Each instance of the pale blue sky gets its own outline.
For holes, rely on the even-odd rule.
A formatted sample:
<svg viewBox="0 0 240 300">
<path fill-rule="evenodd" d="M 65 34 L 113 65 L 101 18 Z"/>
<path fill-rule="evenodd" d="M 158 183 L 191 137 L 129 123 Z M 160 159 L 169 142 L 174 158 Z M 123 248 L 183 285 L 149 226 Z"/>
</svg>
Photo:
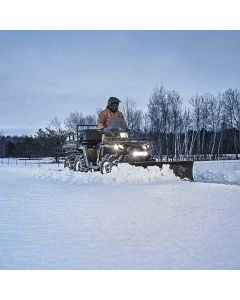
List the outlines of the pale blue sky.
<svg viewBox="0 0 240 300">
<path fill-rule="evenodd" d="M 224 91 L 228 87 L 239 88 L 240 70 L 240 31 L 0 31 L 0 128 L 6 133 L 15 134 L 33 134 L 38 128 L 46 126 L 56 115 L 62 122 L 70 112 L 79 111 L 86 113 L 95 113 L 97 108 L 106 106 L 106 102 L 109 96 L 115 96 L 123 100 L 127 97 L 134 99 L 138 104 L 138 108 L 146 111 L 149 98 L 155 85 L 163 85 L 169 89 L 174 89 L 180 93 L 186 106 L 190 97 L 196 93 Z"/>
</svg>

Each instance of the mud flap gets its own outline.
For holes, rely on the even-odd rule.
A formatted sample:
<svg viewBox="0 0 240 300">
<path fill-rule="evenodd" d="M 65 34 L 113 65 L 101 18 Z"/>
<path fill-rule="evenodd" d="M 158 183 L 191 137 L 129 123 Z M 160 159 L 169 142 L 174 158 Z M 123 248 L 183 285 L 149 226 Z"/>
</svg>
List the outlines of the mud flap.
<svg viewBox="0 0 240 300">
<path fill-rule="evenodd" d="M 169 165 L 169 167 L 173 172 L 176 176 L 180 177 L 182 180 L 186 180 L 193 181 L 193 161 L 166 161 L 162 162 L 156 161 L 147 161 L 145 162 L 131 162 L 128 164 L 132 165 L 146 168 L 149 166 L 157 166 L 160 168 L 162 168 L 164 164 L 167 165 Z"/>
</svg>

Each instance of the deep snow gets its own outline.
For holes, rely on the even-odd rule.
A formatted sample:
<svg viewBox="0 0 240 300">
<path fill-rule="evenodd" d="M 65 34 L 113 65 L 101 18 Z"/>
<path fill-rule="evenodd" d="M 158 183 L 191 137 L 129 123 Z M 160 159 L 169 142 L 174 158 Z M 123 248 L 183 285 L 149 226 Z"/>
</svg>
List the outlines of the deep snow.
<svg viewBox="0 0 240 300">
<path fill-rule="evenodd" d="M 148 170 L 131 166 L 121 166 L 110 174 L 103 175 L 95 173 L 82 174 L 63 169 L 62 165 L 48 164 L 43 165 L 33 164 L 25 166 L 21 164 L 0 164 L 0 269 L 240 269 L 240 196 L 240 164 L 236 161 L 229 162 L 213 162 L 195 163 L 194 170 L 195 182 L 184 182 L 175 177 L 167 167 L 161 172 L 155 166 Z"/>
</svg>

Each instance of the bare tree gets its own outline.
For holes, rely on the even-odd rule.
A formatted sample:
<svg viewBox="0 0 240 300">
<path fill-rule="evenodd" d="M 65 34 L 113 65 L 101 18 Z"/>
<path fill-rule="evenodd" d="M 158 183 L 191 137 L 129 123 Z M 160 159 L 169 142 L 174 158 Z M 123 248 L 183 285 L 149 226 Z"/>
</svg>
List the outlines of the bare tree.
<svg viewBox="0 0 240 300">
<path fill-rule="evenodd" d="M 132 128 L 133 130 L 140 131 L 142 123 L 143 113 L 142 111 L 137 109 L 136 107 L 136 103 L 133 99 L 127 98 L 123 103 L 122 108 L 123 114 L 127 124 L 129 128 Z"/>
<path fill-rule="evenodd" d="M 153 89 L 153 94 L 150 98 L 150 100 L 148 106 L 148 113 L 150 120 L 151 124 L 151 128 L 153 132 L 157 132 L 163 130 L 163 126 L 162 105 L 166 100 L 166 92 L 163 86 L 159 87 L 161 88 L 155 87 L 154 91 Z"/>
<path fill-rule="evenodd" d="M 85 118 L 84 124 L 87 125 L 96 125 L 97 123 L 96 116 L 91 114 L 86 114 L 84 118 Z"/>
<path fill-rule="evenodd" d="M 0 156 L 3 157 L 4 155 L 4 131 L 2 130 L 0 130 Z"/>
<path fill-rule="evenodd" d="M 61 123 L 56 116 L 52 119 L 54 120 L 51 120 L 48 127 L 58 133 L 62 133 L 63 131 L 62 126 L 61 128 Z"/>
<path fill-rule="evenodd" d="M 192 121 L 189 109 L 185 109 L 183 114 L 182 117 L 182 123 L 181 132 L 182 132 L 184 137 L 182 147 L 181 154 L 186 157 L 187 156 L 189 156 L 190 152 L 190 145 L 191 129 Z"/>
<path fill-rule="evenodd" d="M 201 146 L 200 142 L 202 121 L 202 110 L 204 103 L 204 98 L 202 97 L 197 94 L 190 99 L 190 103 L 192 106 L 193 110 L 192 111 L 193 129 L 195 132 L 195 136 L 193 132 L 192 137 L 190 149 L 190 152 L 191 154 L 196 140 L 197 147 L 196 152 L 198 157 L 200 154 L 200 146 Z"/>
<path fill-rule="evenodd" d="M 168 123 L 169 121 L 169 126 L 168 126 L 170 131 L 173 135 L 173 142 L 172 140 L 173 147 L 172 154 L 173 152 L 176 159 L 178 155 L 179 157 L 180 151 L 180 141 L 181 130 L 182 116 L 182 101 L 179 94 L 174 90 L 167 92 L 167 101 L 169 104 L 170 111 L 169 116 Z"/>
<path fill-rule="evenodd" d="M 169 113 L 169 106 L 167 102 L 167 93 L 164 87 L 162 85 L 159 89 L 157 85 L 153 90 L 153 94 L 150 98 L 148 106 L 148 113 L 150 121 L 150 124 L 151 130 L 153 134 L 156 152 L 160 159 L 162 157 L 163 153 L 167 153 L 168 151 L 167 134 L 167 121 Z"/>
<path fill-rule="evenodd" d="M 228 127 L 232 130 L 234 143 L 236 154 L 240 151 L 240 94 L 239 90 L 230 88 L 224 92 L 223 97 L 223 106 L 225 119 Z"/>
<path fill-rule="evenodd" d="M 213 158 L 214 153 L 219 153 L 219 146 L 217 151 L 215 148 L 216 148 L 216 143 L 217 135 L 219 135 L 219 140 L 220 142 L 222 138 L 221 123 L 222 103 L 222 95 L 218 93 L 218 96 L 210 95 L 208 97 L 209 120 L 209 129 L 212 134 L 212 140 L 210 144 L 209 142 L 209 155 L 210 153 Z"/>
<path fill-rule="evenodd" d="M 148 113 L 144 113 L 142 119 L 142 130 L 145 134 L 150 132 L 151 130 L 149 114 Z"/>
<path fill-rule="evenodd" d="M 76 111 L 69 114 L 69 116 L 65 119 L 64 123 L 66 128 L 68 132 L 74 131 L 76 130 L 76 126 L 79 125 L 94 125 L 97 123 L 96 118 L 96 116 L 94 115 L 88 114 L 90 115 L 84 115 L 83 113 L 79 112 Z"/>
</svg>

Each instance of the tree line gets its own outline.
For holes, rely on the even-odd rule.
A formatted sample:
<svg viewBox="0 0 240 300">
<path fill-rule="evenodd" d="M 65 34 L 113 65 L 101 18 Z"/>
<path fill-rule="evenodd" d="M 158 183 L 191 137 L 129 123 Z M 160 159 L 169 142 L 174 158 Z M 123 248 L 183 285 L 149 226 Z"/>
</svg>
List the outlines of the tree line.
<svg viewBox="0 0 240 300">
<path fill-rule="evenodd" d="M 183 107 L 180 95 L 175 90 L 167 90 L 162 87 L 156 87 L 149 102 L 147 116 L 150 120 L 146 122 L 147 126 L 146 131 L 152 134 L 155 145 L 155 149 L 160 157 L 164 155 L 168 157 L 182 158 L 192 156 L 199 158 L 205 158 L 210 157 L 214 159 L 225 154 L 235 154 L 237 159 L 240 152 L 240 90 L 229 88 L 225 92 L 215 95 L 207 93 L 201 95 L 197 94 L 190 99 L 188 108 Z"/>
<path fill-rule="evenodd" d="M 121 104 L 121 109 L 129 128 L 131 128 L 141 137 L 149 138 L 152 142 L 154 154 L 161 159 L 183 159 L 187 158 L 204 159 L 210 158 L 215 160 L 225 154 L 234 154 L 237 159 L 240 152 L 240 90 L 229 88 L 225 92 L 214 95 L 209 93 L 197 94 L 191 97 L 187 107 L 183 106 L 183 100 L 179 93 L 174 90 L 168 90 L 163 86 L 157 87 L 156 85 L 148 102 L 147 111 L 138 109 L 136 101 L 130 98 L 126 98 Z M 51 156 L 57 159 L 61 154 L 63 144 L 67 135 L 71 132 L 75 131 L 78 124 L 97 124 L 97 113 L 85 115 L 78 111 L 70 113 L 62 124 L 56 116 L 45 128 L 39 129 L 34 136 L 6 136 L 0 130 L 0 156 L 5 157 L 13 156 L 16 157 L 40 157 Z"/>
</svg>

